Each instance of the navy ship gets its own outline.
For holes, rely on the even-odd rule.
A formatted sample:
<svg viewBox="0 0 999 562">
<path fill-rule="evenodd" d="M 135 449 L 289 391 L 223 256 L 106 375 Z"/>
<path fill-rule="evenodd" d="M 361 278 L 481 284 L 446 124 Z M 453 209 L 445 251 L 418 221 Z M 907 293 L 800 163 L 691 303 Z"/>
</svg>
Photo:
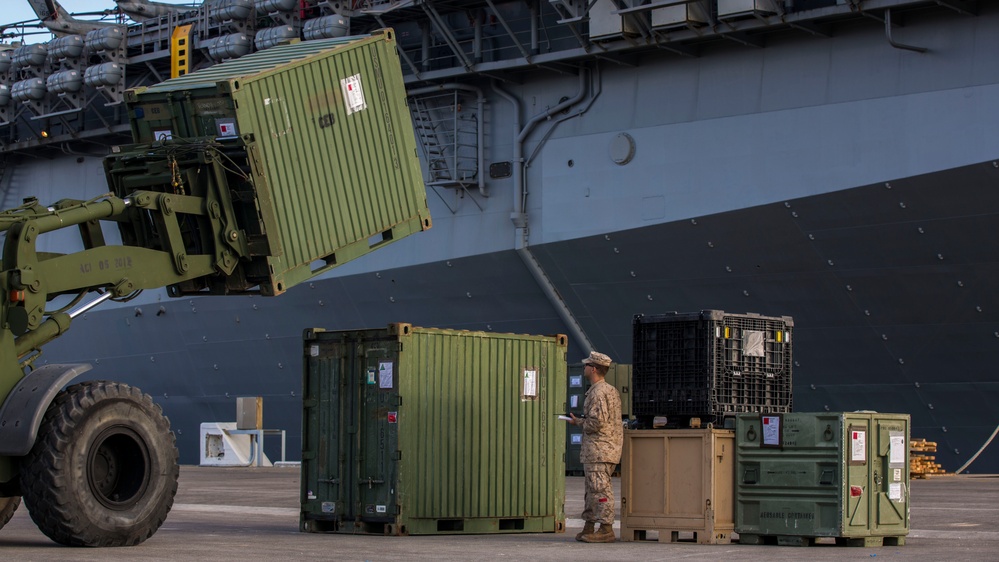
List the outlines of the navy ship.
<svg viewBox="0 0 999 562">
<path fill-rule="evenodd" d="M 794 317 L 794 410 L 799 411 L 873 410 L 912 414 L 912 434 L 938 443 L 937 461 L 950 471 L 999 472 L 999 373 L 999 63 L 999 4 L 964 0 L 370 0 L 215 0 L 184 6 L 122 1 L 97 20 L 69 15 L 53 0 L 33 1 L 39 20 L 6 27 L 0 58 L 0 142 L 2 205 L 9 209 L 30 194 L 47 203 L 65 197 L 85 199 L 107 192 L 101 161 L 111 145 L 130 142 L 122 92 L 289 41 L 364 34 L 383 27 L 395 28 L 435 227 L 342 266 L 279 297 L 169 298 L 165 292 L 147 292 L 128 304 L 103 306 L 78 319 L 73 330 L 46 348 L 42 362 L 90 361 L 97 376 L 133 383 L 153 395 L 173 422 L 183 463 L 197 462 L 199 423 L 233 420 L 235 396 L 264 396 L 266 426 L 288 430 L 290 459 L 299 448 L 303 328 L 373 328 L 401 321 L 423 326 L 570 336 L 570 361 L 595 349 L 630 364 L 633 315 L 709 309 Z M 42 48 L 18 48 L 19 34 L 41 24 L 54 35 Z M 73 251 L 67 239 L 44 241 L 52 251 Z"/>
</svg>

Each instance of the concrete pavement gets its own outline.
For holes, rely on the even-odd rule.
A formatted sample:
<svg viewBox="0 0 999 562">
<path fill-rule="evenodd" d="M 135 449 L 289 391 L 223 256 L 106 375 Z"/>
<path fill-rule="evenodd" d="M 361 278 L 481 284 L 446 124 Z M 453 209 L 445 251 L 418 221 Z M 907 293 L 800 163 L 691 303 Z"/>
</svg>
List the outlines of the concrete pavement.
<svg viewBox="0 0 999 562">
<path fill-rule="evenodd" d="M 66 560 L 194 560 L 217 559 L 262 560 L 312 559 L 319 560 L 565 560 L 570 561 L 605 560 L 860 560 L 999 560 L 999 477 L 977 476 L 946 476 L 912 482 L 911 531 L 904 547 L 855 548 L 820 545 L 807 548 L 739 545 L 699 545 L 687 543 L 623 542 L 589 545 L 572 540 L 581 525 L 583 478 L 567 477 L 566 511 L 570 526 L 565 534 L 391 537 L 304 534 L 298 531 L 299 471 L 295 468 L 208 468 L 184 466 L 181 471 L 180 486 L 173 511 L 159 532 L 139 547 L 111 549 L 84 549 L 60 547 L 45 537 L 35 527 L 23 505 L 0 534 L 0 549 L 4 560 L 52 562 Z"/>
</svg>

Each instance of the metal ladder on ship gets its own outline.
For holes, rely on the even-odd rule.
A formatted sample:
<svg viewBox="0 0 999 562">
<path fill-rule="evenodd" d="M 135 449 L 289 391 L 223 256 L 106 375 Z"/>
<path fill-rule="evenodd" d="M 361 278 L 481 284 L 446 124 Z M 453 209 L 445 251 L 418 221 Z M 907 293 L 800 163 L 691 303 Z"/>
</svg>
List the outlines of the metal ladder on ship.
<svg viewBox="0 0 999 562">
<path fill-rule="evenodd" d="M 476 183 L 478 173 L 477 142 L 478 125 L 476 120 L 461 115 L 461 99 L 457 92 L 408 98 L 416 137 L 427 165 L 427 183 L 454 215 L 458 211 L 441 194 L 436 188 L 449 188 L 459 190 L 463 199 L 467 195 L 481 211 L 482 207 L 474 198 L 468 188 Z"/>
</svg>

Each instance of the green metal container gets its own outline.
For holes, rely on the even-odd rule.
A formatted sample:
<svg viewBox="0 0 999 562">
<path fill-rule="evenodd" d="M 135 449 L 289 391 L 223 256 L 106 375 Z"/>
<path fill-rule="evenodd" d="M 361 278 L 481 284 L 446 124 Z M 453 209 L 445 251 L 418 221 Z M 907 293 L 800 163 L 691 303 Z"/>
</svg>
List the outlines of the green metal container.
<svg viewBox="0 0 999 562">
<path fill-rule="evenodd" d="M 259 285 L 263 294 L 279 294 L 294 285 L 392 241 L 429 228 L 431 223 L 394 34 L 389 28 L 370 36 L 300 42 L 282 45 L 157 84 L 127 91 L 126 100 L 136 145 L 119 147 L 106 164 L 110 184 L 122 197 L 137 189 L 164 191 L 175 199 L 205 191 L 204 183 L 222 184 L 222 200 L 206 214 L 217 221 L 235 220 L 225 242 L 241 253 L 240 269 L 228 275 L 230 286 L 212 292 L 232 292 Z M 196 284 L 176 288 L 175 292 L 194 293 L 207 288 Z M 183 233 L 194 248 L 204 233 Z M 147 244 L 140 232 L 134 242 L 123 232 L 124 243 Z M 220 269 L 230 269 L 230 262 L 220 258 Z"/>
<path fill-rule="evenodd" d="M 608 371 L 605 381 L 617 389 L 620 395 L 622 406 L 622 415 L 624 419 L 633 419 L 631 408 L 631 387 L 632 365 L 613 363 Z M 580 416 L 583 412 L 583 406 L 586 392 L 590 385 L 583 374 L 583 366 L 580 362 L 569 366 L 567 398 L 566 399 L 567 411 Z M 582 439 L 582 429 L 568 425 L 568 430 L 566 434 L 566 458 L 565 462 L 567 475 L 582 475 L 584 470 L 580 458 Z"/>
<path fill-rule="evenodd" d="M 395 323 L 386 329 L 327 332 L 318 328 L 304 332 L 304 393 L 301 529 L 308 532 L 370 533 L 391 535 L 465 533 L 560 532 L 564 530 L 565 477 L 563 464 L 566 423 L 557 419 L 565 405 L 566 335 L 547 337 L 422 328 Z"/>
<path fill-rule="evenodd" d="M 835 537 L 839 543 L 860 546 L 903 545 L 909 529 L 909 451 L 910 419 L 908 414 L 889 414 L 869 412 L 844 413 L 740 414 L 736 424 L 736 530 L 742 544 L 808 544 L 821 537 Z"/>
</svg>

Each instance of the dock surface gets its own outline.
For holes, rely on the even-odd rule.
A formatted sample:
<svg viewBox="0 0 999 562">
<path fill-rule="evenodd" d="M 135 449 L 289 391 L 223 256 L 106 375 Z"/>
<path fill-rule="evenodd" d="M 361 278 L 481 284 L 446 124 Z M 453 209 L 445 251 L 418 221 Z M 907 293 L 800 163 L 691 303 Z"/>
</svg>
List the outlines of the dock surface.
<svg viewBox="0 0 999 562">
<path fill-rule="evenodd" d="M 583 544 L 572 539 L 582 526 L 579 515 L 582 508 L 583 482 L 581 477 L 567 477 L 567 533 L 561 534 L 470 535 L 390 537 L 311 534 L 298 532 L 299 469 L 295 468 L 216 468 L 185 466 L 181 468 L 178 496 L 171 514 L 159 532 L 140 546 L 114 549 L 67 548 L 55 544 L 37 530 L 23 505 L 0 534 L 0 549 L 4 560 L 32 561 L 185 560 L 228 559 L 268 561 L 298 559 L 337 560 L 565 560 L 575 562 L 590 560 L 850 560 L 999 560 L 999 476 L 939 476 L 912 482 L 911 524 L 905 547 L 843 547 L 825 543 L 809 547 L 731 545 L 700 545 L 688 543 L 618 542 L 611 544 Z"/>
</svg>

